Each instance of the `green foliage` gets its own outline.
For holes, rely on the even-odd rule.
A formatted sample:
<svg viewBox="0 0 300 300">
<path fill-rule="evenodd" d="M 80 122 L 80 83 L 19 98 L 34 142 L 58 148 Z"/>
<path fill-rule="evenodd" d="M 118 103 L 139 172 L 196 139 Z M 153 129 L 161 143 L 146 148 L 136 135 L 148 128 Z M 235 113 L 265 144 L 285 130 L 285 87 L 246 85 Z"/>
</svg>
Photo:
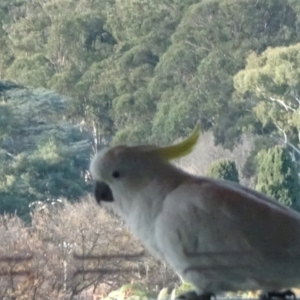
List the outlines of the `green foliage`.
<svg viewBox="0 0 300 300">
<path fill-rule="evenodd" d="M 299 144 L 299 137 L 298 133 L 300 129 L 299 116 L 299 103 L 298 92 L 300 85 L 300 71 L 299 67 L 300 59 L 300 44 L 285 47 L 269 48 L 260 55 L 253 53 L 248 57 L 246 69 L 239 72 L 235 77 L 235 88 L 240 93 L 251 99 L 254 104 L 253 110 L 261 124 L 265 127 L 273 125 L 272 131 L 282 136 L 285 142 L 290 142 L 296 146 Z"/>
<path fill-rule="evenodd" d="M 155 298 L 155 295 L 147 290 L 147 288 L 144 284 L 137 282 L 135 282 L 135 283 L 123 285 L 120 289 L 111 292 L 106 299 L 106 300 L 115 299 L 125 299 L 123 298 L 134 300 L 145 300 L 153 298 Z"/>
<path fill-rule="evenodd" d="M 212 129 L 216 144 L 220 143 L 227 148 L 232 148 L 244 131 L 262 136 L 258 144 L 264 139 L 269 146 L 257 146 L 257 151 L 278 144 L 278 138 L 284 142 L 296 160 L 300 160 L 299 137 L 300 124 L 299 111 L 299 44 L 300 6 L 297 0 L 205 0 L 172 1 L 148 0 L 139 1 L 63 0 L 52 1 L 22 0 L 2 0 L 0 4 L 0 78 L 9 78 L 27 86 L 48 88 L 67 96 L 68 100 L 63 105 L 53 99 L 53 106 L 36 99 L 46 97 L 44 90 L 37 98 L 29 91 L 15 92 L 9 104 L 1 93 L 0 142 L 4 143 L 2 156 L 6 157 L 2 169 L 11 168 L 9 159 L 26 151 L 27 164 L 43 172 L 40 161 L 48 157 L 45 153 L 47 147 L 51 148 L 52 161 L 48 167 L 72 165 L 72 153 L 70 160 L 66 159 L 68 144 L 79 143 L 84 138 L 76 135 L 83 128 L 91 134 L 87 139 L 92 141 L 93 151 L 109 143 L 113 144 L 126 143 L 133 144 L 144 143 L 165 144 L 187 135 L 197 122 L 203 131 Z M 256 171 L 254 161 L 255 149 L 244 169 L 246 176 L 254 176 Z M 30 190 L 29 202 L 41 196 L 40 188 Z M 60 183 L 63 172 L 58 176 L 51 175 L 50 187 Z M 82 124 L 76 134 L 70 129 L 74 124 Z M 15 144 L 16 148 L 8 144 L 11 136 Z M 68 177 L 76 176 L 69 170 Z M 23 101 L 13 103 L 16 97 Z M 26 178 L 33 178 L 31 173 Z M 55 194 L 56 190 L 49 188 Z"/>
<path fill-rule="evenodd" d="M 5 113 L 0 120 L 0 158 L 1 162 L 0 171 L 0 196 L 1 200 L 0 213 L 17 213 L 28 221 L 29 214 L 29 204 L 36 201 L 42 202 L 65 198 L 72 201 L 78 199 L 86 193 L 89 187 L 85 179 L 85 174 L 88 166 L 91 150 L 91 136 L 77 125 L 63 120 L 66 113 L 67 99 L 61 97 L 55 93 L 44 90 L 29 90 L 21 88 L 6 90 L 3 96 L 8 100 L 0 106 L 0 110 Z"/>
<path fill-rule="evenodd" d="M 30 57 L 16 59 L 11 66 L 7 70 L 6 74 L 6 78 L 19 82 L 26 85 L 31 85 L 35 87 L 47 86 L 47 83 L 51 77 L 55 74 L 55 69 L 51 63 L 46 57 L 41 54 L 35 54 Z"/>
<path fill-rule="evenodd" d="M 268 150 L 268 149 L 273 147 L 277 144 L 275 139 L 268 137 L 266 135 L 262 136 L 257 136 L 254 142 L 254 146 L 251 151 L 244 165 L 242 170 L 242 174 L 247 178 L 250 178 L 255 176 L 257 172 L 257 161 L 256 157 L 258 152 L 262 150 Z"/>
<path fill-rule="evenodd" d="M 287 1 L 260 1 L 256 4 L 252 1 L 202 1 L 189 7 L 172 37 L 172 43 L 161 58 L 156 70 L 156 74 L 151 83 L 150 87 L 153 94 L 160 101 L 154 116 L 154 136 L 157 140 L 161 139 L 160 133 L 162 128 L 189 128 L 195 120 L 200 121 L 203 129 L 212 128 L 215 133 L 216 142 L 223 142 L 228 148 L 247 127 L 244 120 L 249 118 L 252 104 L 245 101 L 238 107 L 234 98 L 233 76 L 244 67 L 247 55 L 251 51 L 262 52 L 267 46 L 294 43 L 296 37 L 295 12 Z M 168 135 L 170 141 L 182 135 L 182 131 L 175 130 L 173 134 Z M 183 114 L 180 108 L 177 113 L 171 108 L 178 106 L 178 102 L 186 107 Z M 183 96 L 178 96 L 178 91 L 182 91 Z M 282 22 L 277 22 L 279 18 Z"/>
<path fill-rule="evenodd" d="M 265 150 L 260 151 L 257 156 L 257 180 L 256 189 L 274 198 L 283 204 L 299 209 L 299 197 L 300 187 L 299 178 L 294 164 L 291 159 L 290 155 L 286 148 L 279 146 L 275 146 L 275 147 Z"/>
<path fill-rule="evenodd" d="M 191 291 L 195 289 L 193 285 L 192 284 L 188 282 L 185 282 L 181 284 L 176 290 L 175 296 L 179 296 L 189 291 Z"/>
<path fill-rule="evenodd" d="M 207 173 L 208 176 L 216 179 L 231 180 L 229 181 L 239 182 L 239 178 L 238 173 L 235 162 L 230 160 L 225 159 L 221 159 L 221 160 L 214 162 L 210 167 Z"/>
<path fill-rule="evenodd" d="M 87 129 L 93 132 L 94 147 L 98 148 L 112 140 L 113 143 L 170 142 L 187 134 L 196 122 L 200 122 L 203 130 L 213 129 L 216 142 L 231 148 L 244 131 L 257 133 L 261 131 L 263 121 L 256 113 L 256 105 L 237 87 L 235 75 L 246 67 L 248 55 L 253 51 L 258 56 L 269 47 L 287 47 L 298 42 L 299 4 L 291 0 L 263 0 L 256 2 L 249 0 L 165 1 L 145 0 L 141 2 L 123 1 L 74 1 L 64 0 L 39 2 L 35 0 L 21 1 L 15 0 L 11 2 L 4 1 L 0 7 L 4 25 L 0 32 L 0 75 L 34 87 L 47 87 L 72 98 L 69 104 L 69 117 L 84 123 Z"/>
</svg>

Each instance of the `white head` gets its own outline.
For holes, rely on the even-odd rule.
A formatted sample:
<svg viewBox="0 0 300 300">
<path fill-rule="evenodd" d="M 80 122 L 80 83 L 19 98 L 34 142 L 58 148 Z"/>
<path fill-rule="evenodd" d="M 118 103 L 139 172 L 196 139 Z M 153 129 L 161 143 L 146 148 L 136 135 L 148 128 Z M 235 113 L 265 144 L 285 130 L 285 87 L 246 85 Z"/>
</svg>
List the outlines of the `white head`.
<svg viewBox="0 0 300 300">
<path fill-rule="evenodd" d="M 154 146 L 139 146 L 129 147 L 123 145 L 104 149 L 95 155 L 90 164 L 90 171 L 93 177 L 96 182 L 95 187 L 95 197 L 98 202 L 103 201 L 113 202 L 120 198 L 133 198 L 144 193 L 149 185 L 155 183 L 163 189 L 168 189 L 168 182 L 174 182 L 175 178 L 171 181 L 175 167 L 168 161 L 183 156 L 191 152 L 198 139 L 199 133 L 199 127 L 197 126 L 189 138 L 178 144 L 172 146 L 159 148 Z M 160 184 L 164 181 L 164 185 Z"/>
</svg>

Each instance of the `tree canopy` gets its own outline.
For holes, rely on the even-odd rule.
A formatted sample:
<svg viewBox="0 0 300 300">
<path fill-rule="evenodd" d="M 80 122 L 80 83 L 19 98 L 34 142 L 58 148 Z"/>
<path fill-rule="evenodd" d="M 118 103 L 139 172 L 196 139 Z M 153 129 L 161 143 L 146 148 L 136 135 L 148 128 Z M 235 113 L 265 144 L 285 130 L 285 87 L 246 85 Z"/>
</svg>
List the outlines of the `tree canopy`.
<svg viewBox="0 0 300 300">
<path fill-rule="evenodd" d="M 4 15 L 0 35 L 2 51 L 0 78 L 8 78 L 29 86 L 50 88 L 71 97 L 72 118 L 84 120 L 86 127 L 93 130 L 98 147 L 111 136 L 114 143 L 169 142 L 186 134 L 198 120 L 204 129 L 213 129 L 216 141 L 230 147 L 245 129 L 260 130 L 261 120 L 252 114 L 253 104 L 246 100 L 236 101 L 235 87 L 242 93 L 245 89 L 234 83 L 235 75 L 246 67 L 254 53 L 259 56 L 270 47 L 276 51 L 298 43 L 299 2 L 288 0 L 243 0 L 171 1 L 148 0 L 138 1 L 79 1 L 65 0 L 41 2 L 34 0 L 15 0 L 1 3 L 0 11 Z"/>
<path fill-rule="evenodd" d="M 66 107 L 67 99 L 53 92 L 41 89 L 30 90 L 20 87 L 10 86 L 2 82 L 3 90 L 6 85 L 7 91 L 2 93 L 4 101 L 0 106 L 1 115 L 0 124 L 0 140 L 1 144 L 0 153 L 0 195 L 1 201 L 0 212 L 13 213 L 17 209 L 19 215 L 28 220 L 29 204 L 33 202 L 54 201 L 60 198 L 65 198 L 73 201 L 83 196 L 89 189 L 88 184 L 85 179 L 92 146 L 92 136 L 78 125 L 64 120 L 67 112 Z"/>
<path fill-rule="evenodd" d="M 253 175 L 254 158 L 258 150 L 279 144 L 285 143 L 298 169 L 299 153 L 299 92 L 300 38 L 299 34 L 300 2 L 293 0 L 189 0 L 185 1 L 165 0 L 122 1 L 118 0 L 51 0 L 47 1 L 27 0 L 3 0 L 0 4 L 0 80 L 11 80 L 17 86 L 27 86 L 10 92 L 0 90 L 3 103 L 0 107 L 0 139 L 3 156 L 2 173 L 14 183 L 13 191 L 24 191 L 28 202 L 39 199 L 45 194 L 41 186 L 47 182 L 46 191 L 56 197 L 69 193 L 70 198 L 79 197 L 86 188 L 82 182 L 86 183 L 87 158 L 104 145 L 122 143 L 135 144 L 142 143 L 165 144 L 187 135 L 198 121 L 203 131 L 209 130 L 214 133 L 215 142 L 231 150 L 245 132 L 260 137 L 260 148 L 253 151 L 247 174 Z M 76 182 L 75 187 L 70 183 L 70 192 L 60 184 L 66 179 Z M 46 165 L 54 170 L 48 182 L 44 177 Z M 27 188 L 17 189 L 17 180 Z M 10 195 L 6 186 L 4 199 Z M 18 194 L 15 199 L 24 199 Z M 8 144 L 11 138 L 15 144 Z"/>
<path fill-rule="evenodd" d="M 262 150 L 257 157 L 258 169 L 256 189 L 276 199 L 281 203 L 299 210 L 299 198 L 300 186 L 298 177 L 295 166 L 292 161 L 289 153 L 284 147 L 276 146 L 274 148 L 270 148 L 268 151 Z"/>
<path fill-rule="evenodd" d="M 235 162 L 230 160 L 223 159 L 221 160 L 215 161 L 210 167 L 210 168 L 207 173 L 208 176 L 217 179 L 229 180 L 230 181 L 239 182 L 239 177 Z"/>
</svg>

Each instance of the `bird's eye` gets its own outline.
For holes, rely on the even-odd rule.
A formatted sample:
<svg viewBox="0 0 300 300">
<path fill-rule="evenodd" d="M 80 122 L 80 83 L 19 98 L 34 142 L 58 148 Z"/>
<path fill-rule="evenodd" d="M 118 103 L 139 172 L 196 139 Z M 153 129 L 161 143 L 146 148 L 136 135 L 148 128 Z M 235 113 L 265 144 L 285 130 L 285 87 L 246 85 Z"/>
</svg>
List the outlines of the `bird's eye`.
<svg viewBox="0 0 300 300">
<path fill-rule="evenodd" d="M 118 171 L 113 171 L 112 173 L 112 177 L 115 178 L 120 178 L 120 172 Z"/>
</svg>

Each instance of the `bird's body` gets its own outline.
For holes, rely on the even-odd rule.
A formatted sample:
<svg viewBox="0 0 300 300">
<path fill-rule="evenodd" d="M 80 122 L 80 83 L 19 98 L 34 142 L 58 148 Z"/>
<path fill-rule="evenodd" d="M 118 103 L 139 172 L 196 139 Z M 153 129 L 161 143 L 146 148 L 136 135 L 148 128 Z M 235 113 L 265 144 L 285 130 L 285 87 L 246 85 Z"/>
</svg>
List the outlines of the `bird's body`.
<svg viewBox="0 0 300 300">
<path fill-rule="evenodd" d="M 143 148 L 122 146 L 103 151 L 94 158 L 91 165 L 91 172 L 96 181 L 107 184 L 114 198 L 110 203 L 125 221 L 131 230 L 157 258 L 167 261 L 171 267 L 185 279 L 193 284 L 197 290 L 198 294 L 219 293 L 228 291 L 253 290 L 275 291 L 300 285 L 300 214 L 257 192 L 235 183 L 191 175 L 179 169 L 157 154 L 157 150 L 147 151 Z"/>
</svg>

